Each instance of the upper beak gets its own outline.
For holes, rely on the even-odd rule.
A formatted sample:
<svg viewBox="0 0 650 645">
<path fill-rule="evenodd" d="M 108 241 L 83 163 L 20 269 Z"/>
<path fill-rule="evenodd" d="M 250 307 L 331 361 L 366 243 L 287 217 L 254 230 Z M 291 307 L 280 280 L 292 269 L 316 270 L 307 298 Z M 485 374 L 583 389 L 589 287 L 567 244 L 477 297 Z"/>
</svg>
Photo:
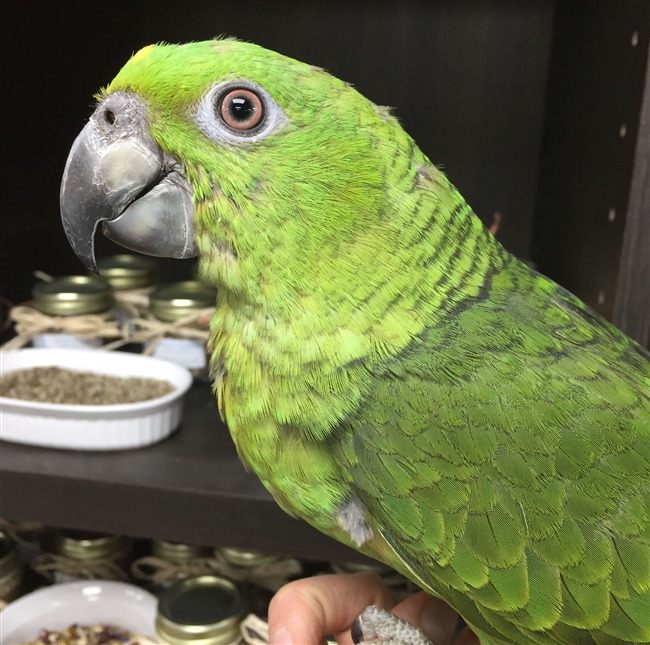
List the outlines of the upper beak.
<svg viewBox="0 0 650 645">
<path fill-rule="evenodd" d="M 94 253 L 94 236 L 100 221 L 106 236 L 129 249 L 146 254 L 165 257 L 186 258 L 197 254 L 193 223 L 192 188 L 180 171 L 180 165 L 165 154 L 149 134 L 146 105 L 137 95 L 118 92 L 104 99 L 74 142 L 65 167 L 61 188 L 60 201 L 63 226 L 73 250 L 90 270 L 97 271 Z"/>
</svg>

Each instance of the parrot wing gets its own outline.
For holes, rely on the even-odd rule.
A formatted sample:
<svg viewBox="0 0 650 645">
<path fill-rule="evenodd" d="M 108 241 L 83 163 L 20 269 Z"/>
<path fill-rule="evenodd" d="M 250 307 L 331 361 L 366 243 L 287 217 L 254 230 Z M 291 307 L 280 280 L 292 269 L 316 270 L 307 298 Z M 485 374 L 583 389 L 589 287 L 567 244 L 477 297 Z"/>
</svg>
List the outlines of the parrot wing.
<svg viewBox="0 0 650 645">
<path fill-rule="evenodd" d="M 392 565 L 418 578 L 424 587 L 449 601 L 475 629 L 508 643 L 638 643 L 650 640 L 650 355 L 570 294 L 532 271 L 509 294 L 495 295 L 455 313 L 447 324 L 425 330 L 406 350 L 376 371 L 372 393 L 348 426 L 337 448 L 339 457 L 350 471 L 355 493 L 394 554 Z"/>
</svg>

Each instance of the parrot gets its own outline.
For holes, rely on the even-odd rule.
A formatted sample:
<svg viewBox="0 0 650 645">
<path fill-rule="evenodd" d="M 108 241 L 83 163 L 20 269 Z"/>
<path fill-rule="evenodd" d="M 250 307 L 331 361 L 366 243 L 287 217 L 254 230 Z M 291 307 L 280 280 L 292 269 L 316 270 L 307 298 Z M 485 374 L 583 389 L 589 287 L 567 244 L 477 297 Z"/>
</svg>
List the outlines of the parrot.
<svg viewBox="0 0 650 645">
<path fill-rule="evenodd" d="M 178 44 L 158 43 L 137 51 L 98 96 L 95 110 L 72 145 L 61 182 L 60 203 L 63 226 L 72 248 L 87 267 L 96 271 L 94 237 L 97 230 L 132 251 L 167 257 L 198 257 L 200 277 L 219 289 L 208 342 L 214 394 L 240 457 L 287 512 L 366 555 L 386 563 L 456 609 L 484 645 L 528 644 L 611 645 L 650 643 L 650 353 L 561 286 L 514 257 L 492 236 L 443 172 L 416 145 L 389 108 L 374 104 L 349 84 L 318 68 L 235 38 Z"/>
</svg>

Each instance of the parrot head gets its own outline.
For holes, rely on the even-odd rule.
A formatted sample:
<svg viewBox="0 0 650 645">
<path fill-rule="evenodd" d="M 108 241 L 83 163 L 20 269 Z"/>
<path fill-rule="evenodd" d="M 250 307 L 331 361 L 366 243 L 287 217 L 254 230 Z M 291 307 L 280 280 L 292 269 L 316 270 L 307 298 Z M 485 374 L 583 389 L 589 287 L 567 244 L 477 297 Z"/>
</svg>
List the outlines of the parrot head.
<svg viewBox="0 0 650 645">
<path fill-rule="evenodd" d="M 392 196 L 385 176 L 399 145 L 405 145 L 410 155 L 404 181 L 415 182 L 416 165 L 429 163 L 385 108 L 374 105 L 349 85 L 316 68 L 247 43 L 230 39 L 177 45 L 151 45 L 136 53 L 108 86 L 99 93 L 97 107 L 73 145 L 65 169 L 60 196 L 63 225 L 73 249 L 89 269 L 96 269 L 93 238 L 99 226 L 110 239 L 132 250 L 155 256 L 186 258 L 199 255 L 201 276 L 213 283 L 255 300 L 283 304 L 309 291 L 314 283 L 353 284 L 368 267 L 379 262 L 387 271 L 400 270 L 395 248 L 404 224 L 397 218 L 404 196 Z"/>
</svg>

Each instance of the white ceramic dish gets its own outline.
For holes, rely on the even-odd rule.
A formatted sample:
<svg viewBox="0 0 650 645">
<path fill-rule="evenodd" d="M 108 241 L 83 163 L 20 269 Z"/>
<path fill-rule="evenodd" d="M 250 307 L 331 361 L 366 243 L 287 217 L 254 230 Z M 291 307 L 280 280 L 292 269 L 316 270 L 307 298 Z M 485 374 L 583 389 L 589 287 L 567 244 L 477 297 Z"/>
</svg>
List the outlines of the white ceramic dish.
<svg viewBox="0 0 650 645">
<path fill-rule="evenodd" d="M 0 645 L 13 645 L 35 640 L 41 629 L 61 630 L 75 623 L 84 625 L 101 624 L 113 624 L 158 642 L 154 626 L 157 608 L 157 599 L 149 592 L 127 583 L 97 580 L 59 584 L 32 592 L 8 605 L 0 614 Z"/>
<path fill-rule="evenodd" d="M 183 396 L 192 383 L 192 375 L 187 369 L 175 364 L 145 356 L 123 352 L 106 352 L 99 350 L 61 349 L 22 349 L 0 353 L 0 375 L 16 370 L 39 366 L 57 366 L 74 370 L 126 377 L 136 376 L 161 379 L 171 382 L 176 389 L 163 397 L 135 403 L 112 405 L 71 405 L 35 402 L 0 397 L 0 438 L 7 441 L 51 447 L 84 450 L 110 450 L 134 448 L 154 443 L 168 436 L 179 424 L 182 416 Z"/>
</svg>

